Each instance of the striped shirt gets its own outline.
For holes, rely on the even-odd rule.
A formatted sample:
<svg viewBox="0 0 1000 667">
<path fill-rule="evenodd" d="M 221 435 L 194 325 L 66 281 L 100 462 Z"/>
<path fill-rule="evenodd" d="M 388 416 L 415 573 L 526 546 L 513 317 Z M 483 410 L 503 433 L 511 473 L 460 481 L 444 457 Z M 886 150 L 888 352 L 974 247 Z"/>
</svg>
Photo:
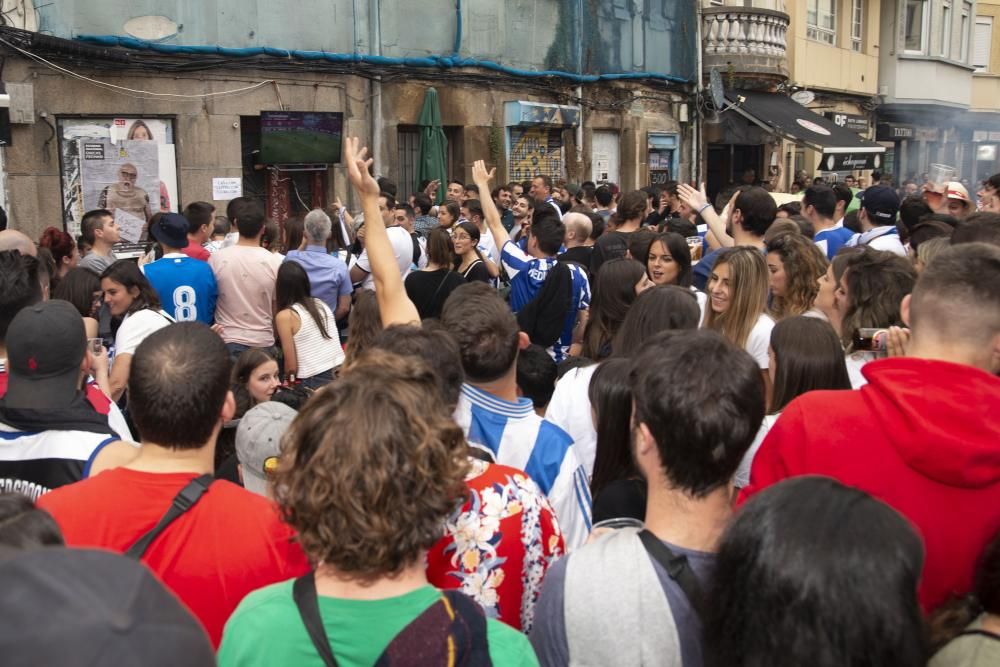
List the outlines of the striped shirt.
<svg viewBox="0 0 1000 667">
<path fill-rule="evenodd" d="M 515 314 L 522 309 L 535 297 L 545 281 L 551 268 L 558 262 L 555 258 L 538 259 L 528 255 L 512 242 L 508 241 L 503 247 L 501 256 L 506 270 L 511 279 L 510 305 Z M 546 350 L 558 364 L 568 356 L 573 340 L 573 332 L 577 322 L 578 312 L 589 308 L 591 296 L 589 281 L 584 270 L 576 264 L 566 263 L 572 275 L 572 306 L 567 313 L 562 332 L 558 341 Z"/>
<path fill-rule="evenodd" d="M 344 353 L 340 342 L 334 317 L 326 303 L 313 297 L 314 303 L 324 321 L 324 325 L 330 338 L 324 338 L 315 321 L 304 306 L 297 304 L 292 305 L 292 309 L 300 318 L 300 327 L 293 337 L 297 360 L 297 377 L 303 379 L 312 377 L 342 364 L 344 360 Z"/>
<path fill-rule="evenodd" d="M 100 433 L 78 430 L 23 431 L 4 423 L 0 422 L 0 492 L 10 492 L 19 493 L 35 500 L 41 495 L 55 488 L 76 482 L 87 477 L 94 458 L 105 445 L 119 439 L 111 433 Z"/>
<path fill-rule="evenodd" d="M 547 496 L 555 511 L 568 549 L 572 549 L 583 544 L 591 531 L 591 498 L 587 476 L 577 457 L 572 438 L 559 427 L 537 415 L 529 399 L 521 398 L 514 404 L 468 384 L 464 384 L 455 415 L 456 422 L 461 426 L 470 445 L 491 451 L 497 463 L 524 470 Z"/>
</svg>

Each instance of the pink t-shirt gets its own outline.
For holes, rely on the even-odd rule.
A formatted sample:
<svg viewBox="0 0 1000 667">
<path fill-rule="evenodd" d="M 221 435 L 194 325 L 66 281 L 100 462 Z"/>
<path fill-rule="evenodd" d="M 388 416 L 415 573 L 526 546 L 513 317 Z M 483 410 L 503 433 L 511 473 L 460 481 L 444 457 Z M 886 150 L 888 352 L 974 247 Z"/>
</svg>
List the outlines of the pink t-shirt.
<svg viewBox="0 0 1000 667">
<path fill-rule="evenodd" d="M 254 347 L 267 347 L 274 344 L 272 303 L 274 298 L 277 273 L 283 258 L 262 248 L 235 245 L 221 250 L 211 255 L 209 262 L 218 284 L 218 297 L 215 315 L 216 323 L 223 325 L 223 337 L 226 343 L 236 343 Z"/>
</svg>

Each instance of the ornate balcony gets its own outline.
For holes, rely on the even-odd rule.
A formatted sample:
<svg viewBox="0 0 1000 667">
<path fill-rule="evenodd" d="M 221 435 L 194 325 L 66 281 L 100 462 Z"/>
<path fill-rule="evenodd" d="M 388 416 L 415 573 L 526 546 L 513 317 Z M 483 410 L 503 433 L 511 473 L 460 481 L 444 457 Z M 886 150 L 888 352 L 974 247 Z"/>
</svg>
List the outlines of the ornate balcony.
<svg viewBox="0 0 1000 667">
<path fill-rule="evenodd" d="M 734 84 L 744 87 L 751 87 L 754 81 L 760 84 L 786 81 L 788 77 L 786 49 L 786 37 L 789 24 L 789 16 L 782 12 L 768 9 L 733 7 L 706 7 L 702 9 L 703 67 L 706 72 L 715 67 L 725 77 L 736 78 Z"/>
</svg>

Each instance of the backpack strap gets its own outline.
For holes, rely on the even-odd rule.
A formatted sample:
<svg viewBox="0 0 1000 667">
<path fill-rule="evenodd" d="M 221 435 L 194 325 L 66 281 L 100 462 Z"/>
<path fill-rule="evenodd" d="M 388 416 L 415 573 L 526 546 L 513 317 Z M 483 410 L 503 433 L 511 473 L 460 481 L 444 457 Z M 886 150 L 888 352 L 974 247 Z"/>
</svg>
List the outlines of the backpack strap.
<svg viewBox="0 0 1000 667">
<path fill-rule="evenodd" d="M 491 665 L 487 636 L 487 622 L 482 608 L 459 591 L 440 591 L 439 599 L 415 618 L 393 638 L 375 663 L 375 667 L 407 667 L 411 665 L 423 667 L 485 667 Z"/>
<path fill-rule="evenodd" d="M 320 614 L 314 572 L 310 572 L 297 578 L 293 585 L 293 599 L 295 603 L 310 638 L 319 655 L 327 667 L 337 667 L 338 663 L 335 658 Z"/>
<path fill-rule="evenodd" d="M 705 619 L 705 599 L 701 584 L 695 576 L 686 556 L 682 554 L 677 554 L 664 545 L 659 539 L 648 530 L 644 529 L 637 534 L 649 555 L 661 565 L 682 590 L 694 610 L 701 619 Z"/>
<path fill-rule="evenodd" d="M 446 590 L 441 592 L 445 600 L 449 603 L 456 616 L 452 626 L 457 649 L 466 648 L 464 665 L 488 666 L 492 664 L 490 656 L 487 635 L 487 621 L 482 607 L 465 595 L 457 590 Z"/>
<path fill-rule="evenodd" d="M 125 556 L 137 560 L 141 558 L 155 539 L 174 521 L 194 506 L 215 480 L 212 475 L 206 474 L 193 479 L 176 495 L 167 511 L 157 524 L 140 538 L 125 552 Z"/>
</svg>

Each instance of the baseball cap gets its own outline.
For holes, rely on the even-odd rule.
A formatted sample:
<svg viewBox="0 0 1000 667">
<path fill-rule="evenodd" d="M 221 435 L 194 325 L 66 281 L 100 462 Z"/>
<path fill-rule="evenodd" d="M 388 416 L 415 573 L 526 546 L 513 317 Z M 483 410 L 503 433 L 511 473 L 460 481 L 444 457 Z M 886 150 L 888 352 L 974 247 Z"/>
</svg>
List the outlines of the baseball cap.
<svg viewBox="0 0 1000 667">
<path fill-rule="evenodd" d="M 967 203 L 971 203 L 968 191 L 962 183 L 956 181 L 952 181 L 947 183 L 945 194 L 946 198 L 962 201 Z"/>
<path fill-rule="evenodd" d="M 5 402 L 9 407 L 37 409 L 67 406 L 80 390 L 80 368 L 86 352 L 86 333 L 81 315 L 68 301 L 52 300 L 23 308 L 15 317 L 8 330 L 6 341 L 9 378 Z"/>
<path fill-rule="evenodd" d="M 140 665 L 155 667 L 183 664 L 201 667 L 215 664 L 212 647 L 201 625 L 146 567 L 137 561 L 106 551 L 51 547 L 18 552 L 0 562 L 0 615 L 5 620 L 0 626 L 0 650 L 4 664 L 9 666 L 56 665 L 71 667 L 97 665 Z"/>
<path fill-rule="evenodd" d="M 237 429 L 235 442 L 237 457 L 242 466 L 244 487 L 248 490 L 263 496 L 267 496 L 268 474 L 277 468 L 281 439 L 297 415 L 294 409 L 282 403 L 268 400 L 249 409 L 241 419 Z"/>
<path fill-rule="evenodd" d="M 160 243 L 171 248 L 184 248 L 189 244 L 187 235 L 189 227 L 188 221 L 183 215 L 176 213 L 162 213 L 151 223 L 149 229 L 150 234 Z"/>
<path fill-rule="evenodd" d="M 900 203 L 898 196 L 892 187 L 885 185 L 874 185 L 856 195 L 862 206 L 873 219 L 874 223 L 883 225 L 894 224 L 899 209 Z"/>
</svg>

